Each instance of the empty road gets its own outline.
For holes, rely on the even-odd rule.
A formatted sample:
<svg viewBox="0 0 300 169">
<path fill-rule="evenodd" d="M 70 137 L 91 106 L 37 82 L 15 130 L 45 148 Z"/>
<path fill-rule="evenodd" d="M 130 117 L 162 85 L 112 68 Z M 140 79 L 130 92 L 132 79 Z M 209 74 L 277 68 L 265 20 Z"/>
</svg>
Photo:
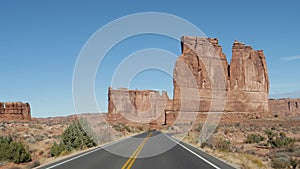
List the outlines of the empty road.
<svg viewBox="0 0 300 169">
<path fill-rule="evenodd" d="M 57 169 L 197 169 L 234 169 L 231 166 L 187 144 L 181 142 L 179 143 L 173 138 L 158 131 L 154 131 L 150 132 L 147 132 L 125 139 L 107 145 L 79 155 L 44 166 L 40 167 L 42 169 L 50 168 Z"/>
</svg>

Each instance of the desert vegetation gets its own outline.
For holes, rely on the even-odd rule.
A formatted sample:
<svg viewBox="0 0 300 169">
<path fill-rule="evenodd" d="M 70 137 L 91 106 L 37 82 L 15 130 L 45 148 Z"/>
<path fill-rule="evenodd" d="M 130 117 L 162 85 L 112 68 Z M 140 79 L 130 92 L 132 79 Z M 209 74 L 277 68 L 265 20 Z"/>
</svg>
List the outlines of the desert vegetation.
<svg viewBox="0 0 300 169">
<path fill-rule="evenodd" d="M 50 150 L 51 156 L 56 156 L 56 157 L 60 155 L 64 152 L 66 153 L 75 150 L 82 150 L 86 148 L 90 148 L 96 146 L 95 142 L 86 130 L 88 130 L 81 125 L 84 123 L 81 123 L 77 120 L 73 120 L 70 124 L 65 130 L 62 135 L 59 143 L 54 142 Z"/>
<path fill-rule="evenodd" d="M 16 163 L 20 163 L 27 162 L 31 161 L 31 155 L 21 142 L 17 142 L 13 141 L 11 137 L 6 137 L 0 136 L 0 161 L 10 161 Z"/>
<path fill-rule="evenodd" d="M 300 136 L 299 132 L 300 128 L 297 120 L 285 119 L 267 119 L 248 121 L 244 123 L 234 123 L 220 124 L 213 133 L 213 135 L 206 141 L 201 143 L 199 138 L 203 124 L 196 124 L 183 140 L 195 146 L 216 157 L 223 159 L 238 168 L 249 169 L 255 168 L 270 169 L 268 168 L 281 169 L 300 168 Z"/>
</svg>

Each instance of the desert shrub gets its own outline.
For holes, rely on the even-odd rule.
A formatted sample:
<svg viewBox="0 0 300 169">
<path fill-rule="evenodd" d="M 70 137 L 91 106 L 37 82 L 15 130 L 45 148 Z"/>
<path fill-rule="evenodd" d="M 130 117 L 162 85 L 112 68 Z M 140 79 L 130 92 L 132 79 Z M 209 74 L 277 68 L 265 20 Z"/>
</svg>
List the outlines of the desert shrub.
<svg viewBox="0 0 300 169">
<path fill-rule="evenodd" d="M 258 142 L 262 141 L 266 139 L 262 136 L 258 134 L 249 134 L 251 135 L 247 135 L 247 137 L 245 141 L 245 143 L 260 143 Z"/>
<path fill-rule="evenodd" d="M 124 128 L 125 130 L 126 128 L 127 132 L 131 132 L 131 131 L 130 127 L 125 125 Z"/>
<path fill-rule="evenodd" d="M 62 134 L 62 140 L 61 138 L 62 143 L 66 146 L 67 151 L 71 151 L 73 149 L 83 149 L 83 148 L 96 146 L 96 143 L 92 140 L 88 134 L 84 129 L 81 124 L 78 120 L 76 120 L 72 122 L 71 123 Z"/>
<path fill-rule="evenodd" d="M 54 143 L 50 150 L 51 157 L 52 156 L 59 156 L 62 152 L 66 151 L 69 152 L 73 150 L 77 150 L 91 147 L 96 146 L 96 144 L 92 138 L 90 137 L 86 131 L 86 130 L 90 130 L 82 127 L 82 123 L 77 120 L 75 120 L 70 123 L 70 124 L 65 130 L 62 134 L 60 143 L 58 145 L 55 141 Z"/>
<path fill-rule="evenodd" d="M 273 148 L 277 148 L 288 147 L 292 145 L 293 145 L 293 142 L 294 144 L 296 140 L 292 138 L 285 136 L 287 135 L 283 132 L 278 133 L 280 134 L 270 131 L 272 130 L 266 130 L 265 133 L 266 134 L 268 138 L 268 142 Z"/>
<path fill-rule="evenodd" d="M 279 136 L 281 137 L 277 137 L 274 139 L 270 140 L 270 143 L 272 147 L 277 148 L 284 147 L 292 144 L 296 141 L 294 139 L 284 136 Z"/>
<path fill-rule="evenodd" d="M 118 131 L 119 132 L 128 131 L 126 132 L 131 132 L 131 128 L 128 126 L 122 123 L 120 123 L 112 126 L 114 130 Z"/>
<path fill-rule="evenodd" d="M 120 132 L 122 131 L 122 129 L 120 125 L 113 125 L 112 128 L 117 131 Z"/>
<path fill-rule="evenodd" d="M 221 137 L 218 137 L 213 139 L 212 138 L 211 143 L 212 147 L 215 149 L 226 151 L 229 151 L 231 146 L 231 142 L 228 140 Z"/>
<path fill-rule="evenodd" d="M 55 156 L 55 157 L 59 156 L 62 152 L 63 151 L 65 150 L 65 146 L 60 143 L 61 144 L 57 144 L 56 142 L 54 142 L 50 150 L 50 152 L 51 156 Z"/>
<path fill-rule="evenodd" d="M 267 134 L 268 140 L 272 140 L 273 138 L 273 137 L 277 136 L 277 134 L 270 130 L 266 130 L 265 132 L 266 136 Z"/>
<path fill-rule="evenodd" d="M 15 142 L 12 142 L 10 145 L 10 147 L 7 153 L 8 153 L 7 156 L 9 160 L 14 162 L 15 163 L 21 163 L 31 161 L 31 156 L 29 152 L 24 148 L 23 144 Z"/>
<path fill-rule="evenodd" d="M 26 150 L 22 143 L 18 142 L 14 142 L 11 137 L 4 137 L 0 136 L 0 161 L 10 161 L 16 163 L 21 163 L 31 161 L 31 157 L 30 153 Z"/>
<path fill-rule="evenodd" d="M 202 142 L 204 143 L 201 143 L 200 147 L 203 148 L 207 147 L 212 148 L 212 144 L 211 144 L 207 142 Z"/>
<path fill-rule="evenodd" d="M 290 162 L 288 158 L 282 157 L 275 157 L 277 158 L 273 158 L 272 161 L 272 167 L 276 169 L 286 169 L 290 168 L 291 164 L 290 166 Z"/>
</svg>

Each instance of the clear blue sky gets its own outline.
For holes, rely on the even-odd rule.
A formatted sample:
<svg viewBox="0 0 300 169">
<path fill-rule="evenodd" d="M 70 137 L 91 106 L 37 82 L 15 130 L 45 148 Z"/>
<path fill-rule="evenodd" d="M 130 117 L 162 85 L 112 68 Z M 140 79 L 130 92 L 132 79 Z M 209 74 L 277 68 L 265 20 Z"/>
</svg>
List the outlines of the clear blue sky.
<svg viewBox="0 0 300 169">
<path fill-rule="evenodd" d="M 139 12 L 163 12 L 179 16 L 191 22 L 201 29 L 209 37 L 217 37 L 227 56 L 230 60 L 232 42 L 236 39 L 252 46 L 256 49 L 263 49 L 266 55 L 271 83 L 271 94 L 277 97 L 279 93 L 287 93 L 294 97 L 300 97 L 300 80 L 299 76 L 300 64 L 300 24 L 299 20 L 300 12 L 300 1 L 263 1 L 259 0 L 245 1 L 238 0 L 232 1 L 180 1 L 168 0 L 160 1 L 156 0 L 146 1 L 131 0 L 123 1 L 112 0 L 108 1 L 90 1 L 32 0 L 1 0 L 0 5 L 0 71 L 2 75 L 0 83 L 0 101 L 19 101 L 30 102 L 32 109 L 32 115 L 36 117 L 42 117 L 75 114 L 72 97 L 72 79 L 74 67 L 81 48 L 93 33 L 106 24 L 120 17 Z M 178 55 L 180 54 L 180 44 L 175 40 L 153 35 L 135 37 L 121 43 L 112 49 L 106 62 L 116 66 L 126 55 L 141 49 L 153 47 L 168 50 Z M 165 74 L 157 71 L 149 71 L 140 74 L 134 79 L 130 87 L 134 89 L 163 89 L 170 92 L 172 88 L 172 78 Z M 111 84 L 108 80 L 114 70 L 100 68 L 96 80 L 96 89 L 97 101 L 102 112 L 107 112 L 107 87 Z M 163 80 L 145 80 L 155 76 Z"/>
</svg>

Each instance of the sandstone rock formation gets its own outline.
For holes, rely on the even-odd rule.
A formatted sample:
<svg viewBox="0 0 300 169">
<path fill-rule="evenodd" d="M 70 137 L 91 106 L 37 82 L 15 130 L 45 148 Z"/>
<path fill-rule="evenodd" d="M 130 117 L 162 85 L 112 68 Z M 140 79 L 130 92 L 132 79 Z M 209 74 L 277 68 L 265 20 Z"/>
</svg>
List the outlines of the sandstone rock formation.
<svg viewBox="0 0 300 169">
<path fill-rule="evenodd" d="M 0 102 L 0 121 L 29 121 L 31 118 L 31 112 L 29 103 L 15 102 L 5 102 L 7 103 Z"/>
<path fill-rule="evenodd" d="M 226 57 L 218 43 L 217 39 L 184 36 L 182 39 L 182 54 L 178 59 L 174 71 L 174 100 L 173 111 L 202 112 L 225 112 L 248 112 L 267 113 L 269 112 L 268 103 L 269 81 L 265 57 L 262 50 L 257 51 L 239 42 L 234 42 L 232 49 L 232 57 L 230 65 L 228 65 Z M 216 107 L 215 101 L 222 102 L 218 98 L 226 100 L 223 107 L 222 106 Z M 214 95 L 214 92 L 223 92 L 225 93 L 225 97 L 219 97 L 224 95 Z M 196 93 L 200 96 L 195 97 Z M 177 84 L 179 80 L 181 84 Z"/>
<path fill-rule="evenodd" d="M 170 104 L 171 102 L 166 92 L 163 91 L 161 96 L 158 91 L 150 90 L 134 90 L 122 89 L 114 90 L 111 88 L 109 88 L 108 95 L 108 121 L 112 122 L 125 123 L 125 124 L 130 122 L 133 123 L 149 123 L 155 121 L 160 124 L 166 123 L 165 122 L 164 108 L 171 107 Z"/>
<path fill-rule="evenodd" d="M 244 45 L 244 44 L 236 41 L 233 45 L 232 50 L 232 59 L 231 59 L 229 72 L 230 86 L 228 87 L 227 100 L 225 111 L 234 112 L 247 112 L 268 113 L 269 111 L 268 104 L 269 94 L 269 80 L 267 66 L 265 57 L 262 50 L 257 51 L 252 49 L 252 47 Z"/>
<path fill-rule="evenodd" d="M 209 39 L 198 37 L 192 37 L 184 36 L 182 39 L 182 55 L 177 59 L 174 70 L 173 77 L 174 88 L 173 107 L 173 111 L 190 112 L 207 112 L 211 110 L 214 111 L 223 111 L 224 103 L 222 103 L 221 107 L 213 103 L 219 101 L 223 102 L 225 99 L 228 76 L 228 63 L 225 54 L 223 54 L 221 46 L 218 45 L 218 39 Z M 221 92 L 218 96 L 217 91 Z"/>
<path fill-rule="evenodd" d="M 269 114 L 269 104 L 268 100 L 269 82 L 266 60 L 262 50 L 253 50 L 251 46 L 247 46 L 242 43 L 235 41 L 232 48 L 232 56 L 230 66 L 216 38 L 205 38 L 199 37 L 183 36 L 181 40 L 182 50 L 182 54 L 176 61 L 173 74 L 173 81 L 174 87 L 173 96 L 173 100 L 169 99 L 166 93 L 159 95 L 158 91 L 146 90 L 141 91 L 124 89 L 113 90 L 109 87 L 108 98 L 108 119 L 115 122 L 120 121 L 124 122 L 128 121 L 143 122 L 157 120 L 159 124 L 172 124 L 180 113 L 187 113 L 181 116 L 193 116 L 201 111 L 203 118 L 207 112 L 223 112 L 240 114 L 236 117 L 256 118 Z"/>
<path fill-rule="evenodd" d="M 271 114 L 276 117 L 278 116 L 279 117 L 297 116 L 299 116 L 300 114 L 300 100 L 299 98 L 297 99 L 280 99 L 276 100 L 272 99 L 269 100 L 269 106 Z"/>
</svg>

